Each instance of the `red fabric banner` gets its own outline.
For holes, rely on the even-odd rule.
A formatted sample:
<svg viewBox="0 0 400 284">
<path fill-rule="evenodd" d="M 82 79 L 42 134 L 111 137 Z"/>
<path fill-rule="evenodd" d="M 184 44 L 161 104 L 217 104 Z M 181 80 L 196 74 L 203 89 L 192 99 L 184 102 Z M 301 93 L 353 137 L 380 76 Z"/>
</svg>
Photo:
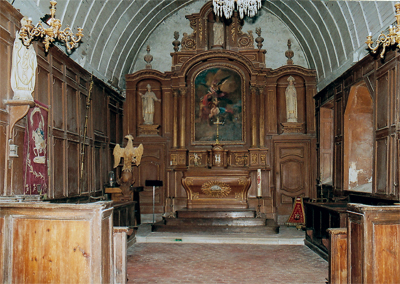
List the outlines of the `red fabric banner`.
<svg viewBox="0 0 400 284">
<path fill-rule="evenodd" d="M 295 203 L 293 209 L 293 210 L 286 224 L 286 225 L 290 226 L 294 226 L 298 225 L 305 224 L 305 217 L 303 201 L 302 197 L 296 197 Z"/>
<path fill-rule="evenodd" d="M 39 194 L 46 194 L 48 190 L 48 163 L 47 159 L 48 147 L 48 106 L 45 105 L 35 100 L 36 106 L 29 109 L 27 116 L 27 124 L 25 132 L 24 147 L 24 166 L 23 170 L 24 178 L 24 193 L 28 195 Z"/>
</svg>

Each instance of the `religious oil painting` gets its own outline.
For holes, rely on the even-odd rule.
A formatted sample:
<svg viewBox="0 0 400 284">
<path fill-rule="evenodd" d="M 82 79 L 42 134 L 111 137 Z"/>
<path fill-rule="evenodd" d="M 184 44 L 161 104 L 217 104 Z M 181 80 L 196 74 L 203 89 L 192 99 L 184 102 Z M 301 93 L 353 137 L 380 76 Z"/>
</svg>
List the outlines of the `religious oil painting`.
<svg viewBox="0 0 400 284">
<path fill-rule="evenodd" d="M 243 141 L 243 123 L 242 78 L 236 71 L 226 68 L 212 68 L 201 71 L 195 78 L 195 90 L 194 94 L 195 98 L 194 115 L 194 142 L 216 143 L 217 139 L 222 144 L 231 144 Z"/>
</svg>

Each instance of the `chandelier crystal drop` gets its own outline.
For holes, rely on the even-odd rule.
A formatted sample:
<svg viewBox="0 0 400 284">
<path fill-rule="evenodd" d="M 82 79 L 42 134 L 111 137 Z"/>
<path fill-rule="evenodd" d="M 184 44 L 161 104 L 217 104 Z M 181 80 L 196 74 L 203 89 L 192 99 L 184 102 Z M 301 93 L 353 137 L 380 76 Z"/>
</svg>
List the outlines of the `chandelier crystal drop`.
<svg viewBox="0 0 400 284">
<path fill-rule="evenodd" d="M 245 15 L 252 17 L 256 15 L 258 11 L 261 7 L 261 0 L 213 0 L 214 13 L 219 17 L 224 16 L 228 19 L 232 17 L 233 12 L 235 8 L 235 1 L 236 3 L 236 7 L 242 20 Z"/>
</svg>

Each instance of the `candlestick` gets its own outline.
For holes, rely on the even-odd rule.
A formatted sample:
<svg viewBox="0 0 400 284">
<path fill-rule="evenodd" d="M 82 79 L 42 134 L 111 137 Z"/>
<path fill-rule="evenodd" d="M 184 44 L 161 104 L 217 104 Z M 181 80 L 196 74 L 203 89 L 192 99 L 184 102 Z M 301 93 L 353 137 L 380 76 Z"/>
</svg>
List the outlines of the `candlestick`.
<svg viewBox="0 0 400 284">
<path fill-rule="evenodd" d="M 258 169 L 257 172 L 257 197 L 261 197 L 262 195 L 261 180 L 261 169 Z"/>
</svg>

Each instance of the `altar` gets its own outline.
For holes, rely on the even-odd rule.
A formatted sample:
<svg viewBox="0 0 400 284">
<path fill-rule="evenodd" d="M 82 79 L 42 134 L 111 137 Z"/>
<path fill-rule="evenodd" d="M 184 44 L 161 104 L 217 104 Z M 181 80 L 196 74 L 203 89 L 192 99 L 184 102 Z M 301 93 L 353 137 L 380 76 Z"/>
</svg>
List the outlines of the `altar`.
<svg viewBox="0 0 400 284">
<path fill-rule="evenodd" d="M 187 205 L 188 209 L 203 208 L 219 208 L 242 209 L 247 209 L 249 206 L 247 200 L 248 191 L 251 183 L 250 179 L 249 172 L 245 170 L 220 170 L 204 169 L 200 170 L 197 169 L 186 171 L 182 180 L 182 184 L 186 191 L 188 199 Z"/>
<path fill-rule="evenodd" d="M 157 214 L 169 217 L 168 224 L 175 217 L 181 220 L 184 210 L 254 211 L 251 215 L 277 220 L 279 215 L 286 220 L 292 209 L 292 199 L 298 196 L 310 196 L 309 192 L 316 178 L 314 168 L 316 140 L 314 115 L 315 71 L 295 65 L 291 59 L 293 55 L 290 42 L 282 45 L 282 56 L 288 57 L 288 64 L 274 70 L 267 67 L 261 28 L 256 28 L 255 32 L 242 30 L 244 23 L 235 11 L 229 21 L 218 21 L 210 0 L 198 12 L 186 16 L 191 33 L 175 31 L 171 36 L 173 50 L 171 71 L 165 72 L 147 68 L 126 76 L 126 99 L 124 107 L 124 133 L 133 135 L 135 145 L 142 143 L 145 149 L 140 168 L 132 172 L 137 186 L 145 186 L 140 198 L 142 214 Z M 163 186 L 154 189 L 144 185 L 144 180 L 163 180 Z M 215 33 L 217 25 L 221 27 L 220 33 Z M 146 117 L 150 111 L 152 120 Z"/>
</svg>

